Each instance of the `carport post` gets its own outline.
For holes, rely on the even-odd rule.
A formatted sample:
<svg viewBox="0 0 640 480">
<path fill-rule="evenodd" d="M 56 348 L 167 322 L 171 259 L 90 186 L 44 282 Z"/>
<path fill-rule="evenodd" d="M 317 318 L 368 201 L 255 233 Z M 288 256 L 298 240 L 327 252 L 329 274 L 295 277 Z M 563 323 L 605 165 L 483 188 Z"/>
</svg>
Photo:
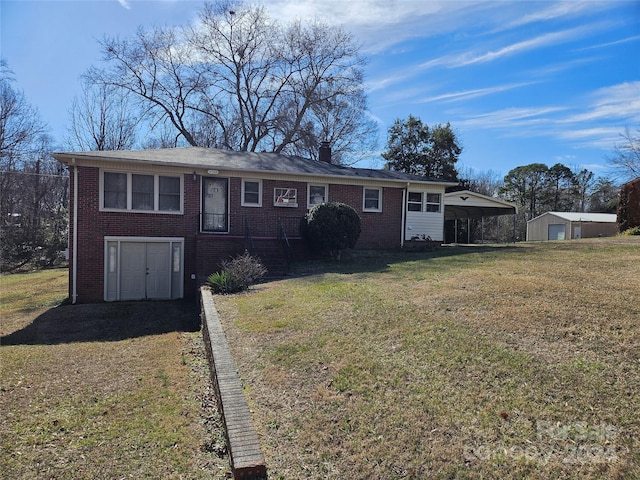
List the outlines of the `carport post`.
<svg viewBox="0 0 640 480">
<path fill-rule="evenodd" d="M 454 243 L 458 244 L 458 221 L 457 216 L 454 220 Z"/>
</svg>

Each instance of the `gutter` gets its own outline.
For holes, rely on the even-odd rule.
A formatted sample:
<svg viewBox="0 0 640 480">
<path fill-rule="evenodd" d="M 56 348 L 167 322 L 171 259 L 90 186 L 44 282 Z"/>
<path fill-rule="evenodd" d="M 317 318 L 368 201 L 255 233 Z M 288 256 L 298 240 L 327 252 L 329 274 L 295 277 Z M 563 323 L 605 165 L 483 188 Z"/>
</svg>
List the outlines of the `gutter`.
<svg viewBox="0 0 640 480">
<path fill-rule="evenodd" d="M 78 229 L 77 225 L 78 213 L 78 168 L 75 164 L 75 158 L 71 160 L 74 167 L 74 190 L 73 201 L 74 205 L 73 212 L 73 253 L 72 284 L 72 304 L 76 304 L 77 298 L 77 249 Z"/>
<path fill-rule="evenodd" d="M 404 248 L 406 229 L 406 198 L 408 189 L 410 184 L 407 182 L 406 186 L 403 190 L 402 202 L 401 225 L 401 248 Z"/>
</svg>

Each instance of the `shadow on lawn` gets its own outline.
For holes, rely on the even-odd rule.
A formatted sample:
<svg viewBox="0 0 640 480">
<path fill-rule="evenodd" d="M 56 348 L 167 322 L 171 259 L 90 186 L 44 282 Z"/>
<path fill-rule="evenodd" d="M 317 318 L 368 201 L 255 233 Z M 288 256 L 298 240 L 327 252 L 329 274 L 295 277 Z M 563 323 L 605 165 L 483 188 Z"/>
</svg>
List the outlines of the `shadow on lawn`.
<svg viewBox="0 0 640 480">
<path fill-rule="evenodd" d="M 60 305 L 44 312 L 23 328 L 0 338 L 0 345 L 48 345 L 79 342 L 92 342 L 117 341 L 125 339 L 183 331 L 198 331 L 200 327 L 199 311 L 195 301 L 172 301 L 121 302 L 96 304 Z"/>
<path fill-rule="evenodd" d="M 345 274 L 382 272 L 387 270 L 392 264 L 449 257 L 459 257 L 460 263 L 465 262 L 464 255 L 494 252 L 526 253 L 527 248 L 521 245 L 517 246 L 513 244 L 491 245 L 457 245 L 445 245 L 429 250 L 422 251 L 418 250 L 392 250 L 388 251 L 370 250 L 353 250 L 345 251 L 341 260 L 317 261 L 302 262 L 295 264 L 293 274 L 305 276 L 321 273 L 341 273 Z"/>
</svg>

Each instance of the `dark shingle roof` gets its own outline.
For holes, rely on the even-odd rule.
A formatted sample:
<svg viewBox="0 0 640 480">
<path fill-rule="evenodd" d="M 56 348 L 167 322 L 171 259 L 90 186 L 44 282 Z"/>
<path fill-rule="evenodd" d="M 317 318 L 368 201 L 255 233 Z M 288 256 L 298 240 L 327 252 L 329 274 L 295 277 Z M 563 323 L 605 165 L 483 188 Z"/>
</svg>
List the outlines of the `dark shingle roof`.
<svg viewBox="0 0 640 480">
<path fill-rule="evenodd" d="M 111 161 L 123 161 L 159 165 L 226 170 L 258 173 L 262 172 L 332 177 L 345 177 L 365 179 L 375 179 L 406 182 L 436 182 L 454 185 L 457 183 L 439 179 L 431 178 L 386 170 L 357 168 L 336 165 L 295 156 L 263 152 L 242 152 L 196 147 L 111 151 L 72 152 L 53 153 L 53 156 L 60 161 L 68 164 L 72 158 Z"/>
</svg>

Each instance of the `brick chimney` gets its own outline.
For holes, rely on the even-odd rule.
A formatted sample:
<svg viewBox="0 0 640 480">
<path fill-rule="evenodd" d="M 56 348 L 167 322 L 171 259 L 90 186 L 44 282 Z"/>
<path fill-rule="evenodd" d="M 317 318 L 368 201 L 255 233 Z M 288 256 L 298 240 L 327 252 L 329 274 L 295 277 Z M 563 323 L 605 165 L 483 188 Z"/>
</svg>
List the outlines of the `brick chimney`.
<svg viewBox="0 0 640 480">
<path fill-rule="evenodd" d="M 328 141 L 322 141 L 320 146 L 319 149 L 319 161 L 327 163 L 331 163 L 331 158 L 332 156 L 330 144 Z"/>
</svg>

